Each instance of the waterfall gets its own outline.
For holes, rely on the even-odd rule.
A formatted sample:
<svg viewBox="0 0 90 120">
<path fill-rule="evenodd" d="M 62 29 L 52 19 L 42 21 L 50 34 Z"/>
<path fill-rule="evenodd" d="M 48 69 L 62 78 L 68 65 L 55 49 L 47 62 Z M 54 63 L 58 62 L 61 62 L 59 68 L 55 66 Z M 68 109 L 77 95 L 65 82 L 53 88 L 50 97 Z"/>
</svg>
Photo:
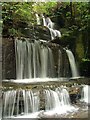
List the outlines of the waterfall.
<svg viewBox="0 0 90 120">
<path fill-rule="evenodd" d="M 51 28 L 49 28 L 51 35 L 51 40 L 52 40 L 57 36 L 55 30 L 54 30 Z"/>
<path fill-rule="evenodd" d="M 4 109 L 3 107 L 4 111 L 3 109 L 4 113 L 3 111 L 3 116 L 12 116 L 14 113 L 14 108 L 16 96 L 16 91 L 13 90 L 11 91 L 4 92 L 3 98 L 4 100 L 3 99 Z"/>
<path fill-rule="evenodd" d="M 4 104 L 3 113 L 3 117 L 6 118 L 23 118 L 27 117 L 31 118 L 32 116 L 32 118 L 39 117 L 39 115 L 40 115 L 42 111 L 44 113 L 42 115 L 42 117 L 46 115 L 65 114 L 63 113 L 66 113 L 73 112 L 79 109 L 71 105 L 70 101 L 69 92 L 68 92 L 66 87 L 64 86 L 61 87 L 56 87 L 55 90 L 47 89 L 43 89 L 43 90 L 42 94 L 43 93 L 41 97 L 45 99 L 45 103 L 43 103 L 43 104 L 45 108 L 44 110 L 43 108 L 43 111 L 40 108 L 40 91 L 38 90 L 22 90 L 24 89 L 11 90 L 5 91 L 3 95 L 3 106 Z"/>
<path fill-rule="evenodd" d="M 44 26 L 46 26 L 50 31 L 51 36 L 51 40 L 55 39 L 55 37 L 61 37 L 61 32 L 55 29 L 54 28 L 54 24 L 49 17 L 46 17 L 46 19 L 42 13 L 43 25 Z"/>
<path fill-rule="evenodd" d="M 16 77 L 17 79 L 36 78 L 40 78 L 55 77 L 54 74 L 54 63 L 52 50 L 47 46 L 47 47 L 42 44 L 41 46 L 40 41 L 34 41 L 34 44 L 32 41 L 30 44 L 30 42 L 26 40 L 26 41 L 19 40 L 15 40 L 15 45 L 16 61 L 16 73 L 17 77 Z"/>
<path fill-rule="evenodd" d="M 47 27 L 53 29 L 54 28 L 54 24 L 49 17 L 46 17 L 46 19 Z"/>
<path fill-rule="evenodd" d="M 49 77 L 54 78 L 55 76 L 55 71 L 54 62 L 54 58 L 52 50 L 49 48 L 48 49 L 49 53 L 48 60 L 49 61 L 48 64 L 48 77 L 51 78 Z"/>
<path fill-rule="evenodd" d="M 57 87 L 55 91 L 51 90 L 52 89 L 46 90 L 44 91 L 45 97 L 45 111 L 44 115 L 50 115 L 57 114 L 61 114 L 69 112 L 74 111 L 77 109 L 70 104 L 70 100 L 68 91 L 64 88 L 62 88 L 62 89 L 58 87 L 58 89 Z"/>
<path fill-rule="evenodd" d="M 31 90 L 10 90 L 12 91 L 8 91 L 4 92 L 3 97 L 3 102 L 4 106 L 3 115 L 5 117 L 9 117 L 17 115 L 15 116 L 17 116 L 21 114 L 26 114 L 35 112 L 39 111 L 39 102 L 40 104 L 39 100 L 40 102 L 39 97 L 39 92 L 34 92 Z"/>
<path fill-rule="evenodd" d="M 73 54 L 70 50 L 66 50 L 67 55 L 69 59 L 71 69 L 72 73 L 72 77 L 79 77 L 79 74 L 76 66 L 75 59 Z"/>
<path fill-rule="evenodd" d="M 61 77 L 61 68 L 62 58 L 62 54 L 60 50 L 58 52 L 58 77 Z"/>
<path fill-rule="evenodd" d="M 51 90 L 45 90 L 45 96 L 46 106 L 45 107 L 46 111 L 49 110 L 56 110 L 57 109 L 58 110 L 63 107 L 64 108 L 66 106 L 70 106 L 70 100 L 68 91 L 64 88 L 60 90 L 60 88 L 56 88 L 56 90 L 55 91 Z"/>
<path fill-rule="evenodd" d="M 47 76 L 48 71 L 47 73 L 48 70 L 48 63 L 47 65 L 48 61 L 48 49 L 45 47 L 43 47 L 41 51 L 41 77 L 46 78 L 44 77 L 48 77 Z"/>
<path fill-rule="evenodd" d="M 25 83 L 29 83 L 29 82 L 33 83 L 35 82 L 39 84 L 39 82 L 46 82 L 55 80 L 54 83 L 56 80 L 60 80 L 60 76 L 61 78 L 62 76 L 66 77 L 66 71 L 64 75 L 63 74 L 65 70 L 68 70 L 63 66 L 68 64 L 65 63 L 67 59 L 63 60 L 63 57 L 65 58 L 66 54 L 64 55 L 62 56 L 62 50 L 64 54 L 64 50 L 56 49 L 56 52 L 53 50 L 53 45 L 52 47 L 50 43 L 50 46 L 43 42 L 39 40 L 33 40 L 26 38 L 28 39 L 15 39 L 15 45 L 16 65 L 16 79 L 18 80 L 12 80 L 9 82 L 13 81 L 17 83 L 21 82 L 21 85 Z M 44 114 L 45 115 L 54 115 L 66 113 L 76 111 L 77 109 L 71 105 L 70 100 L 69 93 L 67 90 L 66 86 L 61 86 L 63 87 L 56 87 L 52 89 L 48 88 L 49 89 L 43 89 L 41 90 L 43 95 L 41 96 L 39 87 L 38 89 L 36 88 L 32 90 L 26 89 L 25 90 L 20 88 L 19 89 L 11 90 L 5 90 L 3 93 L 3 117 L 9 118 L 7 117 L 23 118 L 28 116 L 30 118 L 31 115 L 31 119 L 40 115 L 40 110 L 41 106 L 40 102 L 42 103 L 43 101 L 45 109 L 43 107 L 43 111 L 42 118 Z M 54 24 L 49 17 L 47 20 L 42 14 L 43 20 L 43 25 L 47 27 L 50 31 L 51 35 L 51 39 L 53 39 L 56 37 L 61 37 L 61 33 L 57 30 L 54 29 Z M 74 57 L 71 51 L 70 50 L 66 50 L 66 52 L 68 56 L 72 72 L 72 76 L 74 77 L 78 77 L 78 74 L 75 62 Z M 38 14 L 36 14 L 37 20 L 37 25 L 40 25 L 40 20 Z M 86 88 L 84 88 L 84 97 L 88 98 L 87 97 L 87 95 L 85 92 Z M 42 102 L 40 101 L 41 99 L 40 97 L 44 98 L 45 102 L 45 104 L 43 100 Z M 30 87 L 33 85 L 29 84 Z M 62 80 L 64 80 L 64 78 L 61 79 Z M 34 86 L 37 87 L 37 86 L 38 85 Z M 57 54 L 56 56 L 55 53 Z"/>
<path fill-rule="evenodd" d="M 90 104 L 90 86 L 88 85 L 83 85 L 81 96 L 81 101 L 86 103 Z"/>
<path fill-rule="evenodd" d="M 61 37 L 61 35 L 60 31 L 56 30 L 54 30 L 56 34 L 57 37 Z"/>
<path fill-rule="evenodd" d="M 35 16 L 36 14 L 37 25 L 38 25 L 42 24 L 40 22 L 40 18 L 38 14 L 36 12 Z"/>
<path fill-rule="evenodd" d="M 64 71 L 67 70 L 69 73 L 69 69 L 68 64 L 71 64 L 70 65 L 71 70 L 72 74 L 72 77 L 79 77 L 78 71 L 76 66 L 75 59 L 73 54 L 70 50 L 66 50 L 66 51 L 69 61 L 69 63 L 68 62 L 65 56 L 66 56 L 66 53 L 63 57 L 62 55 L 62 51 L 58 50 L 56 51 L 59 53 L 56 53 L 57 55 L 54 55 L 54 50 L 41 41 L 35 41 L 37 40 L 31 41 L 27 40 L 29 39 L 23 40 L 16 39 L 15 42 L 15 46 L 16 62 L 16 78 L 19 79 L 24 79 L 41 78 L 54 78 L 67 77 L 68 73 Z M 57 57 L 57 60 L 55 60 L 55 56 Z M 64 64 L 65 66 L 65 67 L 63 66 Z M 64 60 L 63 58 L 64 56 Z M 57 61 L 57 65 L 56 63 Z"/>
<path fill-rule="evenodd" d="M 40 112 L 40 93 L 37 89 L 37 91 L 29 90 L 24 90 L 20 89 L 18 90 L 13 90 L 5 91 L 3 95 L 3 103 L 4 107 L 3 110 L 3 114 L 4 118 L 10 118 L 14 117 L 16 118 L 29 116 L 29 117 L 35 114 L 38 116 L 39 116 Z M 45 105 L 44 103 L 45 109 L 43 111 L 43 115 L 49 115 L 58 114 L 62 114 L 75 111 L 78 109 L 74 107 L 70 104 L 70 100 L 68 91 L 63 87 L 64 88 L 59 87 L 54 90 L 49 89 L 43 90 L 43 96 L 41 96 L 45 98 Z"/>
<path fill-rule="evenodd" d="M 43 25 L 43 26 L 47 26 L 47 25 L 44 15 L 42 13 Z"/>
</svg>

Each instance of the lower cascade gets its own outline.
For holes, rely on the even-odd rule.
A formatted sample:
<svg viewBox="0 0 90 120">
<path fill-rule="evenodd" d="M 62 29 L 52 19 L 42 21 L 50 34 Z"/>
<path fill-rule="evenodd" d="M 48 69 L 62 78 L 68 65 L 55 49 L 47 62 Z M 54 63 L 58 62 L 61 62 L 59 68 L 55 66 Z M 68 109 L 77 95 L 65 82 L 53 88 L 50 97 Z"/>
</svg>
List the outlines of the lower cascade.
<svg viewBox="0 0 90 120">
<path fill-rule="evenodd" d="M 88 104 L 90 104 L 90 85 L 83 85 L 81 96 L 81 101 L 84 102 Z"/>
<path fill-rule="evenodd" d="M 4 92 L 3 97 L 3 106 L 4 104 L 3 112 L 3 116 L 8 118 L 9 116 L 9 118 L 13 117 L 17 118 L 32 117 L 30 118 L 37 117 L 35 118 L 40 117 L 47 116 L 47 115 L 49 116 L 58 114 L 58 115 L 60 114 L 72 112 L 78 110 L 78 108 L 75 108 L 75 107 L 71 105 L 70 100 L 69 94 L 66 88 L 64 86 L 62 87 L 58 87 L 54 89 L 56 90 L 47 89 L 43 89 L 42 94 L 43 95 L 39 95 L 41 94 L 41 91 L 33 90 L 25 90 L 21 89 L 17 90 L 11 90 Z M 42 97 L 43 99 L 43 107 L 44 108 L 40 109 L 42 105 L 40 104 Z"/>
</svg>

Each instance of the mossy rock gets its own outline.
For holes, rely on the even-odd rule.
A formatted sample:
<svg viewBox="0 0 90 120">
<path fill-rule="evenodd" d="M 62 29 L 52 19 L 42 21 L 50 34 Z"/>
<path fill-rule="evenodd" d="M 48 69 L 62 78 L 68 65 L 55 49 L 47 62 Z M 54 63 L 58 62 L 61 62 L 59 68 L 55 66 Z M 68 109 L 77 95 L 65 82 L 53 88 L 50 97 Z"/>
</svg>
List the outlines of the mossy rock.
<svg viewBox="0 0 90 120">
<path fill-rule="evenodd" d="M 81 75 L 86 77 L 90 77 L 90 61 L 83 61 L 80 63 L 80 67 Z"/>
</svg>

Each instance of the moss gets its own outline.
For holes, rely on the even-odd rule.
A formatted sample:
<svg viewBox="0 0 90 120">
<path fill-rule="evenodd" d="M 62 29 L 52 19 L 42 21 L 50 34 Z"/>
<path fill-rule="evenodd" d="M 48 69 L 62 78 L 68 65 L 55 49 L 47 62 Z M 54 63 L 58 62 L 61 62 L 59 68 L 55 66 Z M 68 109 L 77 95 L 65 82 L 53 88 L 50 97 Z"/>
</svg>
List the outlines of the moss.
<svg viewBox="0 0 90 120">
<path fill-rule="evenodd" d="M 84 48 L 82 44 L 83 43 L 78 43 L 76 46 L 76 52 L 78 56 L 79 59 L 82 59 L 84 56 Z"/>
<path fill-rule="evenodd" d="M 81 34 L 79 34 L 78 38 L 77 36 L 76 47 L 76 53 L 79 60 L 81 60 L 84 56 L 84 46 L 82 40 L 83 35 Z"/>
<path fill-rule="evenodd" d="M 81 74 L 82 75 L 86 77 L 90 77 L 90 69 L 89 71 L 90 65 L 90 61 L 84 61 L 82 60 L 80 64 Z"/>
</svg>

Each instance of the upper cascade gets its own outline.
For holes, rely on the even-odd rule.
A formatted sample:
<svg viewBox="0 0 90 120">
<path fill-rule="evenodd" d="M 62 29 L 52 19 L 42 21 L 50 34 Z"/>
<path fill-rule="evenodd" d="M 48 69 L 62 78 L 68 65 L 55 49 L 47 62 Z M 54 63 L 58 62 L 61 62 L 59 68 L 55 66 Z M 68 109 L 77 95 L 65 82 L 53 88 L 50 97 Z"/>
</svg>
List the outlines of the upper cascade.
<svg viewBox="0 0 90 120">
<path fill-rule="evenodd" d="M 45 15 L 45 17 L 42 13 L 41 15 L 43 23 L 43 26 L 45 26 L 49 29 L 51 36 L 51 40 L 55 39 L 55 37 L 61 37 L 61 32 L 55 29 L 54 26 L 54 21 L 53 23 L 49 17 Z M 37 25 L 41 25 L 40 18 L 38 14 L 36 12 L 36 15 Z"/>
<path fill-rule="evenodd" d="M 36 12 L 35 16 L 36 14 L 37 25 L 38 25 L 42 24 L 40 22 L 40 18 L 38 14 Z"/>
</svg>

